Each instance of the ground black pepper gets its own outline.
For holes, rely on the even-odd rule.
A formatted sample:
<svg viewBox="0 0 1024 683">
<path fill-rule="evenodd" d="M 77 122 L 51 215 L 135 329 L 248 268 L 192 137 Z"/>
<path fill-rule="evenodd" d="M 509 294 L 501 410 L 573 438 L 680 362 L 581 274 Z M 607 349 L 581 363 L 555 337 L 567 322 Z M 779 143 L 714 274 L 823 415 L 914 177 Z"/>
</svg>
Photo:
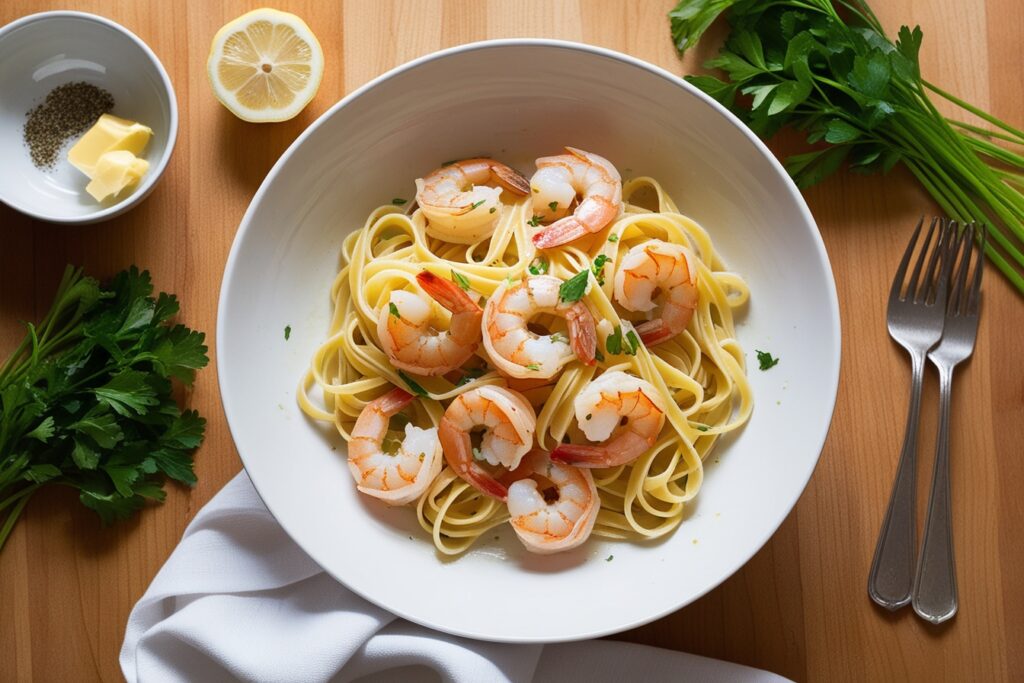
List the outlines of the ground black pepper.
<svg viewBox="0 0 1024 683">
<path fill-rule="evenodd" d="M 52 168 L 56 162 L 63 146 L 70 139 L 84 133 L 104 114 L 110 112 L 114 106 L 114 98 L 109 92 L 87 82 L 73 82 L 58 86 L 49 92 L 44 101 L 29 111 L 24 128 L 24 139 L 33 163 L 42 170 Z"/>
</svg>

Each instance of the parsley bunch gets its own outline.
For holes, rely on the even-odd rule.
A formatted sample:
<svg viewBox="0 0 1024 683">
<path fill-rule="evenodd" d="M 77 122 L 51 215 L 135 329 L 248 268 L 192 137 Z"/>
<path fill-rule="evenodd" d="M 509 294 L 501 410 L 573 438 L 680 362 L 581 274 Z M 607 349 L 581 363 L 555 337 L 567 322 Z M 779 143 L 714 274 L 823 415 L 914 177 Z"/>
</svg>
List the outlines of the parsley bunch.
<svg viewBox="0 0 1024 683">
<path fill-rule="evenodd" d="M 704 65 L 725 71 L 726 81 L 710 76 L 691 76 L 686 79 L 738 114 L 756 133 L 767 139 L 784 125 L 806 132 L 808 141 L 818 147 L 785 160 L 787 169 L 801 188 L 817 183 L 846 163 L 851 170 L 864 173 L 886 172 L 899 163 L 904 163 L 951 218 L 987 224 L 992 239 L 985 245 L 988 257 L 1020 291 L 1024 293 L 1024 193 L 1024 156 L 994 141 L 1024 146 L 1024 132 L 923 80 L 917 56 L 923 39 L 921 29 L 902 26 L 895 42 L 889 39 L 865 0 L 681 0 L 669 14 L 673 38 L 680 53 L 697 42 L 713 20 L 728 9 L 729 34 L 718 56 Z M 940 115 L 930 98 L 934 95 L 945 99 L 993 127 L 994 131 Z"/>
<path fill-rule="evenodd" d="M 203 439 L 205 420 L 194 411 L 181 411 L 172 396 L 172 378 L 191 385 L 196 370 L 208 364 L 203 333 L 167 323 L 179 311 L 176 297 L 163 293 L 153 298 L 149 274 L 133 268 L 116 276 L 107 289 L 75 268 L 67 267 L 51 309 L 38 325 L 28 323 L 25 338 L 0 368 L 0 535 L 1 548 L 31 495 L 45 484 L 60 484 L 78 489 L 81 503 L 96 511 L 105 522 L 130 516 L 148 500 L 164 500 L 163 475 L 192 486 L 196 482 L 191 454 Z"/>
</svg>

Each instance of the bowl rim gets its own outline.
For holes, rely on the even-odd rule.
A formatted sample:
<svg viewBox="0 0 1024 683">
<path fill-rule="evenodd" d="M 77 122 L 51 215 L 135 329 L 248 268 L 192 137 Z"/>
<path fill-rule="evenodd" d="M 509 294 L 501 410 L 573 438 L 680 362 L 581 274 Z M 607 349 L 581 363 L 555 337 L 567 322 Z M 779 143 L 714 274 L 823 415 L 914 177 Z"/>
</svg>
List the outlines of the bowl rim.
<svg viewBox="0 0 1024 683">
<path fill-rule="evenodd" d="M 247 475 L 250 471 L 234 433 L 243 422 L 235 413 L 226 379 L 226 362 L 219 350 L 231 337 L 225 315 L 231 294 L 231 283 L 240 259 L 241 245 L 268 191 L 291 157 L 313 133 L 337 112 L 385 81 L 429 62 L 466 52 L 505 47 L 538 47 L 564 49 L 616 60 L 652 73 L 695 96 L 739 130 L 780 176 L 803 219 L 813 228 L 811 236 L 818 256 L 824 266 L 830 315 L 828 322 L 834 341 L 831 357 L 833 372 L 825 379 L 830 397 L 828 420 L 812 442 L 817 444 L 813 467 L 809 468 L 796 495 L 785 505 L 786 512 L 739 560 L 704 590 L 681 602 L 670 601 L 665 607 L 639 619 L 611 627 L 604 626 L 567 634 L 558 637 L 532 638 L 528 636 L 488 636 L 469 630 L 438 626 L 405 611 L 400 606 L 385 604 L 353 588 L 318 560 L 318 553 L 295 542 L 326 573 L 357 595 L 400 617 L 428 628 L 458 636 L 493 642 L 512 643 L 551 643 L 577 641 L 615 634 L 653 622 L 697 601 L 726 581 L 744 566 L 762 549 L 792 512 L 817 468 L 833 421 L 839 386 L 842 340 L 839 302 L 832 267 L 819 229 L 803 197 L 792 179 L 764 142 L 724 106 L 677 75 L 657 65 L 615 50 L 573 41 L 538 38 L 503 38 L 461 44 L 432 52 L 403 63 L 370 80 L 343 97 L 308 126 L 283 153 L 268 173 L 254 195 L 236 231 L 224 270 L 218 302 L 216 333 L 218 386 L 223 410 L 232 438 Z M 296 535 L 273 511 L 255 478 L 249 475 L 254 488 L 270 513 L 294 542 Z"/>
<path fill-rule="evenodd" d="M 99 222 L 115 217 L 129 210 L 146 198 L 152 191 L 168 165 L 176 144 L 179 119 L 176 94 L 166 69 L 148 44 L 124 26 L 108 18 L 92 13 L 67 10 L 56 10 L 36 13 L 22 17 L 0 27 L 0 42 L 9 34 L 28 25 L 53 19 L 77 19 L 93 22 L 125 36 L 139 48 L 156 70 L 169 102 L 169 120 L 167 145 L 159 160 L 146 176 L 140 187 L 122 201 L 94 212 L 78 216 L 62 216 L 46 214 L 21 205 L 14 200 L 0 195 L 0 202 L 23 214 L 35 219 L 57 224 L 81 225 Z"/>
</svg>

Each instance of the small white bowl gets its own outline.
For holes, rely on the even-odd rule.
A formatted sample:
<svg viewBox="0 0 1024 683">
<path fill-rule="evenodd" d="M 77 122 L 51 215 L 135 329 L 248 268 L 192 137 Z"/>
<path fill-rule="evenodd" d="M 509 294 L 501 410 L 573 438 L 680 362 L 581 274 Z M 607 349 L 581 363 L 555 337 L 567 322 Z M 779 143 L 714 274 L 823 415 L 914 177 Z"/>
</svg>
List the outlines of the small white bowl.
<svg viewBox="0 0 1024 683">
<path fill-rule="evenodd" d="M 168 164 L 176 140 L 178 120 L 177 105 L 171 81 L 159 60 L 144 42 L 121 25 L 97 15 L 68 11 L 54 11 L 27 16 L 0 28 L 0 201 L 33 218 L 57 223 L 80 224 L 99 222 L 123 213 L 142 201 L 152 190 Z M 142 156 L 149 161 L 150 168 L 137 187 L 121 198 L 98 203 L 84 190 L 89 179 L 66 161 L 66 152 L 73 140 L 62 151 L 53 169 L 40 169 L 32 163 L 23 135 L 27 112 L 43 100 L 58 85 L 80 81 L 91 83 L 111 93 L 116 102 L 112 114 L 146 124 L 154 133 Z"/>
</svg>

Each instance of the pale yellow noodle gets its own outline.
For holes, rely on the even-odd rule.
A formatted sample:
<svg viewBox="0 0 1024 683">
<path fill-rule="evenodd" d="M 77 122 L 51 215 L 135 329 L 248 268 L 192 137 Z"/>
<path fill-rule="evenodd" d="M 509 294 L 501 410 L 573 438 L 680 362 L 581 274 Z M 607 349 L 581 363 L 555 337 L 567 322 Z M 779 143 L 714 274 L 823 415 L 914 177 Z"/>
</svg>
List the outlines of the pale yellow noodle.
<svg viewBox="0 0 1024 683">
<path fill-rule="evenodd" d="M 655 179 L 641 177 L 623 183 L 624 214 L 608 228 L 574 244 L 544 252 L 550 274 L 567 279 L 588 268 L 600 253 L 611 259 L 604 265 L 603 286 L 593 282 L 584 300 L 600 322 L 598 347 L 605 355 L 594 367 L 573 361 L 551 384 L 524 392 L 538 411 L 536 436 L 539 446 L 550 450 L 567 436 L 574 442 L 585 442 L 575 423 L 573 399 L 597 374 L 612 370 L 628 371 L 652 383 L 668 400 L 666 425 L 652 449 L 628 465 L 593 471 L 602 503 L 593 533 L 607 538 L 629 540 L 658 537 L 673 531 L 684 519 L 687 503 L 697 495 L 703 478 L 703 463 L 720 437 L 742 426 L 751 415 L 753 400 L 746 376 L 743 351 L 734 334 L 733 311 L 746 303 L 750 292 L 742 277 L 727 270 L 705 229 L 684 215 Z M 393 386 L 424 391 L 414 403 L 415 423 L 437 426 L 449 401 L 461 392 L 487 384 L 506 383 L 492 368 L 459 386 L 445 377 L 411 378 L 418 386 L 411 386 L 390 364 L 377 339 L 377 316 L 395 289 L 416 289 L 415 275 L 425 268 L 446 279 L 458 272 L 482 298 L 490 296 L 503 280 L 522 278 L 538 256 L 530 238 L 534 232 L 530 200 L 506 196 L 493 236 L 475 245 L 448 244 L 425 235 L 425 219 L 419 210 L 408 214 L 396 205 L 382 206 L 371 213 L 363 227 L 345 238 L 339 271 L 331 288 L 334 311 L 327 339 L 317 350 L 296 394 L 301 408 L 313 419 L 332 422 L 345 440 L 364 405 Z M 686 332 L 649 350 L 641 344 L 635 356 L 608 353 L 604 348 L 607 331 L 624 323 L 611 297 L 616 264 L 628 248 L 652 238 L 690 246 L 698 258 L 698 307 Z M 416 505 L 417 518 L 441 554 L 461 554 L 487 531 L 509 520 L 506 505 L 479 493 L 446 466 Z M 487 361 L 481 346 L 479 367 Z M 437 306 L 440 320 L 449 314 Z M 644 204 L 629 200 L 646 196 Z"/>
</svg>

